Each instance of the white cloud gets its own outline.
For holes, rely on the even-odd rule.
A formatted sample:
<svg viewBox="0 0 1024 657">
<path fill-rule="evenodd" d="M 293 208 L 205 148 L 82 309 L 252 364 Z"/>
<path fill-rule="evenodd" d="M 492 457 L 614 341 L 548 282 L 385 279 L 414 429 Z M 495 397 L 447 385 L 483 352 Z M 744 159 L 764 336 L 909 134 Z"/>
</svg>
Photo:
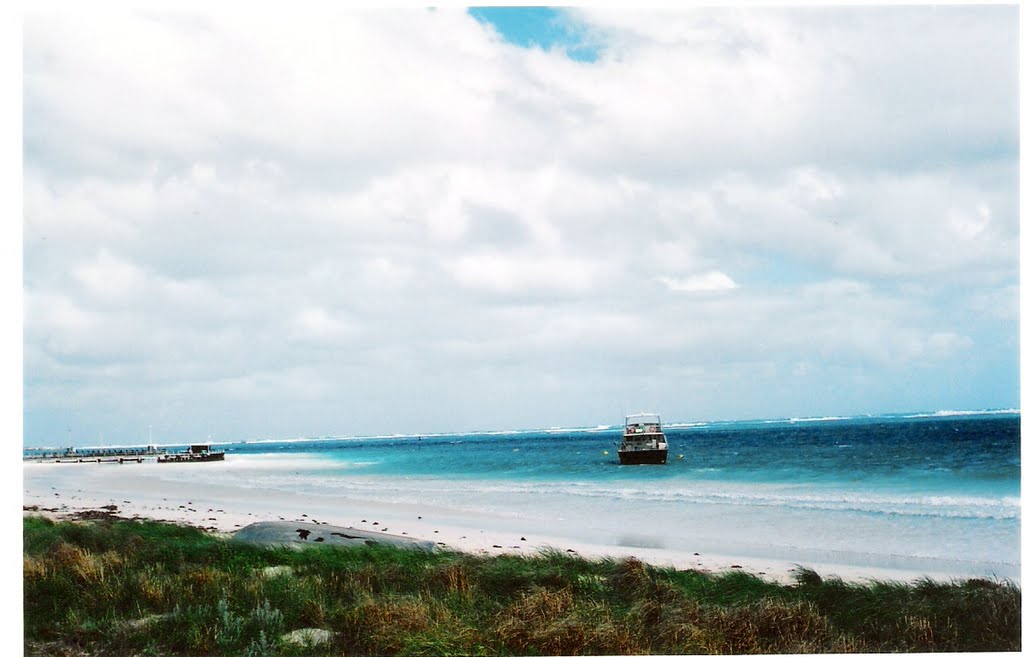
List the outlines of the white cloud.
<svg viewBox="0 0 1024 657">
<path fill-rule="evenodd" d="M 94 261 L 78 266 L 72 270 L 72 275 L 86 290 L 89 295 L 109 301 L 125 301 L 142 292 L 145 284 L 145 274 L 140 268 L 131 263 L 115 258 L 104 248 Z"/>
<path fill-rule="evenodd" d="M 316 307 L 302 309 L 290 322 L 291 333 L 294 338 L 316 342 L 332 342 L 348 337 L 356 331 L 355 327 L 349 322 L 329 312 L 323 308 Z"/>
<path fill-rule="evenodd" d="M 1016 396 L 985 377 L 1017 347 L 1019 226 L 1016 12 L 1011 7 L 641 10 L 577 8 L 570 11 L 605 47 L 596 63 L 571 61 L 558 51 L 516 48 L 461 10 L 398 9 L 325 14 L 219 13 L 28 14 L 24 30 L 24 206 L 26 439 L 43 438 L 57 416 L 101 423 L 115 404 L 125 426 L 159 413 L 186 432 L 194 427 L 172 409 L 192 404 L 236 433 L 263 431 L 341 433 L 385 409 L 397 430 L 442 430 L 476 426 L 594 423 L 593 409 L 622 397 L 623 373 L 670 399 L 681 389 L 700 401 L 680 412 L 723 417 L 794 413 L 814 401 L 784 380 L 794 370 L 809 387 L 833 377 L 828 404 L 862 407 L 805 409 L 807 414 L 918 407 L 907 388 L 937 400 L 937 380 L 957 381 L 949 407 Z M 426 387 L 448 414 L 405 402 Z M 261 412 L 239 421 L 237 405 L 258 392 Z M 560 407 L 529 401 L 537 389 L 559 392 Z M 770 395 L 725 393 L 755 379 Z M 967 356 L 980 363 L 967 375 L 958 367 Z M 331 394 L 355 406 L 320 403 Z M 209 400 L 231 398 L 231 411 Z M 708 391 L 691 381 L 701 371 Z"/>
<path fill-rule="evenodd" d="M 460 285 L 505 294 L 531 293 L 542 294 L 547 292 L 584 294 L 595 285 L 593 266 L 586 262 L 557 256 L 535 257 L 518 257 L 496 253 L 481 253 L 459 256 L 444 265 Z"/>
<path fill-rule="evenodd" d="M 955 235 L 963 240 L 973 240 L 980 236 L 987 228 L 991 220 L 991 212 L 986 203 L 979 203 L 973 213 L 966 213 L 957 208 L 950 209 L 947 214 L 949 224 Z"/>
<path fill-rule="evenodd" d="M 712 271 L 701 274 L 696 274 L 682 279 L 670 277 L 659 277 L 659 281 L 663 283 L 668 289 L 674 292 L 682 292 L 695 293 L 728 291 L 736 288 L 737 284 L 725 273 L 718 271 Z"/>
</svg>

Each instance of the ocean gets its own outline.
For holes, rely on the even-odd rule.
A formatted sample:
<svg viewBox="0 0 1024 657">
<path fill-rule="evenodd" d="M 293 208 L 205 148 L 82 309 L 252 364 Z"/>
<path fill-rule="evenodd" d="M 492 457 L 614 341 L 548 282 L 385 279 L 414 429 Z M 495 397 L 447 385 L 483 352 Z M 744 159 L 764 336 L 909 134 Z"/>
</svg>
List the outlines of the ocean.
<svg viewBox="0 0 1024 657">
<path fill-rule="evenodd" d="M 890 569 L 964 577 L 1020 578 L 1020 414 L 1016 412 L 948 413 L 870 417 L 663 424 L 671 450 L 666 465 L 621 466 L 615 452 L 622 427 L 611 427 L 351 438 L 320 438 L 226 443 L 226 468 L 160 466 L 154 470 L 162 480 L 302 495 L 311 499 L 361 501 L 430 509 L 454 522 L 463 517 L 471 528 L 523 531 L 599 545 L 690 554 L 697 552 L 764 558 L 796 564 L 835 563 L 857 568 Z"/>
</svg>

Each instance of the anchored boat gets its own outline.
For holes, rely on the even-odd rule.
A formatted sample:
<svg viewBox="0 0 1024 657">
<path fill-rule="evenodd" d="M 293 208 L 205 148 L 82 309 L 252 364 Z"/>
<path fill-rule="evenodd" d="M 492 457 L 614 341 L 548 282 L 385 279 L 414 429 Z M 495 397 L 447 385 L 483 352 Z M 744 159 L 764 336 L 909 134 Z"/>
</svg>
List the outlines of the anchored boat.
<svg viewBox="0 0 1024 657">
<path fill-rule="evenodd" d="M 618 451 L 620 463 L 624 465 L 643 464 L 663 464 L 667 462 L 668 444 L 661 427 L 660 415 L 653 413 L 642 413 L 625 416 L 623 436 Z"/>
<path fill-rule="evenodd" d="M 209 445 L 191 445 L 185 452 L 169 454 L 156 458 L 158 463 L 191 463 L 200 462 L 223 461 L 225 456 L 225 451 L 212 451 Z"/>
</svg>

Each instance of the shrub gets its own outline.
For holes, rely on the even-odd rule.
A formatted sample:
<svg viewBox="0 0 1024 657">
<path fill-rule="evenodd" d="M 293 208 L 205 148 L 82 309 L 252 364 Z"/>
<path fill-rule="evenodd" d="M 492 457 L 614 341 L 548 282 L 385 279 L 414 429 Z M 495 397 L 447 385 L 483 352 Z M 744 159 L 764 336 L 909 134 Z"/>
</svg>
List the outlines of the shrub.
<svg viewBox="0 0 1024 657">
<path fill-rule="evenodd" d="M 23 556 L 26 647 L 51 642 L 42 653 L 264 655 L 302 652 L 305 648 L 280 644 L 286 629 L 319 628 L 336 633 L 328 648 L 355 655 L 733 653 L 960 651 L 1020 651 L 1020 587 L 1014 583 L 975 579 L 959 583 L 936 582 L 849 584 L 801 568 L 793 585 L 776 584 L 737 571 L 719 575 L 652 567 L 635 559 L 590 561 L 553 552 L 535 556 L 481 557 L 450 552 L 428 553 L 379 546 L 349 549 L 318 547 L 299 551 L 235 545 L 199 532 L 159 523 L 122 522 L 58 523 L 26 519 Z M 287 567 L 288 576 L 266 577 L 264 569 L 273 564 Z"/>
</svg>

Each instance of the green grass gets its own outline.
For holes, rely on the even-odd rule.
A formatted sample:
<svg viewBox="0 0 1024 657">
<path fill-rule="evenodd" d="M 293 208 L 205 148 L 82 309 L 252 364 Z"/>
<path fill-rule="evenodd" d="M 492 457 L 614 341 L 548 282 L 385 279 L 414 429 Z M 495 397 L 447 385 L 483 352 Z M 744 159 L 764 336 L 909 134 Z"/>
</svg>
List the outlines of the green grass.
<svg viewBox="0 0 1024 657">
<path fill-rule="evenodd" d="M 801 570 L 794 585 L 779 585 L 738 571 L 717 575 L 652 567 L 635 560 L 588 560 L 552 551 L 535 557 L 506 556 L 482 557 L 453 552 L 421 552 L 378 545 L 359 548 L 308 547 L 302 550 L 261 548 L 230 542 L 191 528 L 161 523 L 118 520 L 77 523 L 24 519 L 24 580 L 25 638 L 30 654 L 179 655 L 477 655 L 791 653 L 946 651 L 1021 651 L 1020 588 L 1012 583 L 976 579 L 942 585 L 935 582 L 850 584 Z M 329 642 L 318 646 L 292 645 L 281 636 L 302 627 L 331 631 Z"/>
</svg>

